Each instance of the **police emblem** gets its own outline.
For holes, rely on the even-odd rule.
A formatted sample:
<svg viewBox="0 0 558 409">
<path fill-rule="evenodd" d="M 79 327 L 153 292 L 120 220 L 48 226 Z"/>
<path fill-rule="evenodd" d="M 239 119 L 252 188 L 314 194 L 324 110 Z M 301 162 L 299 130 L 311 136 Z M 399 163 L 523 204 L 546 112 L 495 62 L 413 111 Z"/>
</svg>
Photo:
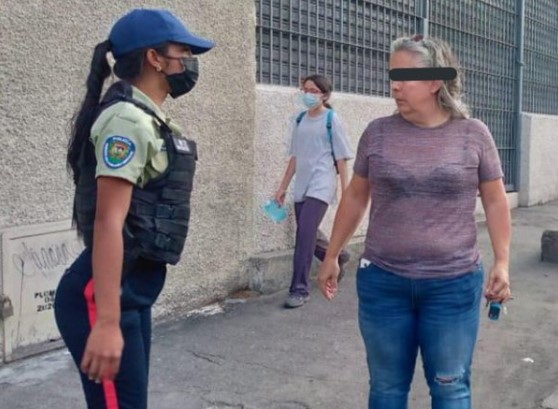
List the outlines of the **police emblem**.
<svg viewBox="0 0 558 409">
<path fill-rule="evenodd" d="M 105 142 L 103 148 L 103 158 L 105 163 L 109 168 L 116 169 L 125 166 L 133 157 L 135 153 L 135 145 L 129 138 L 121 136 L 110 136 Z"/>
</svg>

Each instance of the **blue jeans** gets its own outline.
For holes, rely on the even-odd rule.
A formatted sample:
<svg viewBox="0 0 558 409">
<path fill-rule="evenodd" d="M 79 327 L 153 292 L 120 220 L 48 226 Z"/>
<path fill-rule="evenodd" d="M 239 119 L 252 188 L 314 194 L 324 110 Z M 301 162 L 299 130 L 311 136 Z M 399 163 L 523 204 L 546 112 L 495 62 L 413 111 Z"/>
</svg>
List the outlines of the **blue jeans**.
<svg viewBox="0 0 558 409">
<path fill-rule="evenodd" d="M 414 372 L 417 353 L 420 348 L 426 378 L 432 400 L 432 409 L 471 409 L 470 379 L 472 358 L 478 331 L 483 278 L 482 266 L 470 273 L 451 279 L 408 279 L 386 271 L 374 265 L 359 269 L 357 273 L 357 289 L 359 300 L 359 325 L 366 349 L 370 380 L 369 409 L 407 409 L 409 391 Z"/>
</svg>

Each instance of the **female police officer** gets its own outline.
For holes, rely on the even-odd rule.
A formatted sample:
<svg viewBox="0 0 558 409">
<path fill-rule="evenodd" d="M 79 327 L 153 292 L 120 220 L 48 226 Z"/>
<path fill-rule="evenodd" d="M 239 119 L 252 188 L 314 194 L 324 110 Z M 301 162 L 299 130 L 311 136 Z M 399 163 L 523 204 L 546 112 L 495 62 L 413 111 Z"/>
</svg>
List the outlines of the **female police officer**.
<svg viewBox="0 0 558 409">
<path fill-rule="evenodd" d="M 160 107 L 169 93 L 174 99 L 190 91 L 199 77 L 196 56 L 213 48 L 212 41 L 194 35 L 172 14 L 166 10 L 136 9 L 121 17 L 114 25 L 108 40 L 96 45 L 87 82 L 86 96 L 74 120 L 67 158 L 76 187 L 73 217 L 86 248 L 64 275 L 57 290 L 55 309 L 57 326 L 80 371 L 88 408 L 146 409 L 151 325 L 151 307 L 163 287 L 167 263 L 176 264 L 183 248 L 189 221 L 189 202 L 196 157 L 196 144 L 180 136 L 180 129 L 165 116 Z M 106 56 L 110 50 L 115 59 L 114 73 L 122 80 L 112 85 L 100 101 L 103 84 L 111 72 Z"/>
</svg>

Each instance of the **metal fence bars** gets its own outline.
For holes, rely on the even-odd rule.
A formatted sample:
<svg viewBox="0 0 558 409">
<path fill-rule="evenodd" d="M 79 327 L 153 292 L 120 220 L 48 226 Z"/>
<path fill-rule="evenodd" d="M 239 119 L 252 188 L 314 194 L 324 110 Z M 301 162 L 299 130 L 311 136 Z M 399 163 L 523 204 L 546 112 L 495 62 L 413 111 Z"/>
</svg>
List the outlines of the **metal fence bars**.
<svg viewBox="0 0 558 409">
<path fill-rule="evenodd" d="M 446 40 L 457 54 L 465 75 L 465 101 L 470 107 L 473 115 L 484 121 L 493 133 L 503 165 L 507 190 L 515 190 L 517 185 L 518 120 L 521 111 L 558 115 L 558 2 L 553 0 L 257 0 L 257 79 L 260 83 L 290 86 L 298 86 L 300 79 L 306 75 L 319 72 L 331 78 L 335 91 L 389 97 L 388 61 L 390 43 L 400 36 L 424 33 Z M 520 82 L 519 45 L 524 43 L 524 78 Z M 518 94 L 522 90 L 523 107 L 520 108 Z M 524 8 L 526 17 L 522 20 L 520 13 Z"/>
</svg>

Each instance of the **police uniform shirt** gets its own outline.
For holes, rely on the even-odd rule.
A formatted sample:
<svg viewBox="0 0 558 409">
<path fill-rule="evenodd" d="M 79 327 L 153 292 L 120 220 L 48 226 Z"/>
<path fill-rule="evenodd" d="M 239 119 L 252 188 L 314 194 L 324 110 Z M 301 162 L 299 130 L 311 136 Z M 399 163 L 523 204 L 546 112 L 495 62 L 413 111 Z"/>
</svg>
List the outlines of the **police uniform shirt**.
<svg viewBox="0 0 558 409">
<path fill-rule="evenodd" d="M 153 117 L 131 103 L 125 102 L 118 102 L 103 111 L 93 125 L 90 138 L 95 147 L 95 151 L 97 162 L 96 177 L 104 176 L 120 178 L 142 187 L 150 180 L 156 177 L 165 171 L 168 165 L 168 158 L 164 141 L 161 136 L 157 122 Z M 136 87 L 132 87 L 132 97 L 141 102 L 154 111 L 160 118 L 165 120 L 175 135 L 180 135 L 181 131 L 179 127 L 173 124 L 150 98 Z"/>
</svg>

